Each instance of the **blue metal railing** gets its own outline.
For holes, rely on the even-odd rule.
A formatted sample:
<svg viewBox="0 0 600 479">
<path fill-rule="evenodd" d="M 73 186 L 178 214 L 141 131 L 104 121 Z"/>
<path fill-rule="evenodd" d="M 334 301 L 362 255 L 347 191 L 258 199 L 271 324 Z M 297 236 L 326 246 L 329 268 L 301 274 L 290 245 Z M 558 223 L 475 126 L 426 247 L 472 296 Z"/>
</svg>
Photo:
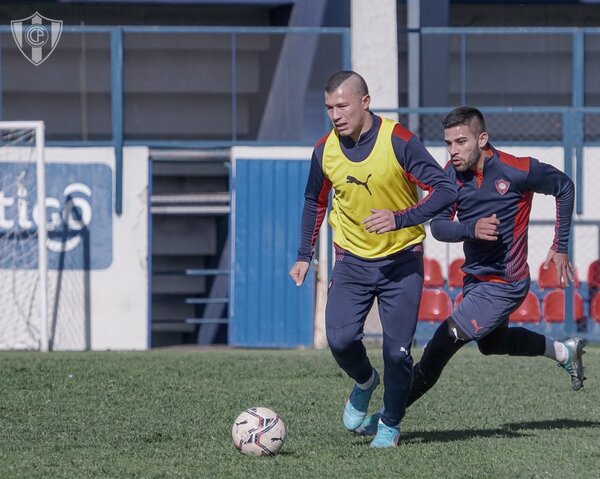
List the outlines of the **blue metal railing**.
<svg viewBox="0 0 600 479">
<path fill-rule="evenodd" d="M 466 40 L 468 36 L 481 36 L 500 35 L 504 36 L 531 35 L 571 36 L 571 50 L 572 54 L 571 71 L 571 102 L 570 106 L 577 108 L 584 106 L 586 69 L 585 60 L 585 35 L 600 35 L 600 28 L 538 27 L 465 27 L 461 28 L 453 27 L 424 27 L 418 30 L 402 29 L 398 30 L 400 35 L 417 32 L 424 38 L 428 36 L 458 36 L 460 47 L 459 55 L 460 61 L 460 96 L 462 105 L 467 102 L 467 44 Z"/>
<path fill-rule="evenodd" d="M 115 27 L 101 26 L 63 26 L 62 33 L 103 33 L 110 36 L 111 94 L 111 140 L 99 141 L 48 141 L 47 145 L 74 146 L 114 146 L 116 161 L 115 182 L 115 209 L 117 214 L 122 214 L 122 198 L 123 146 L 134 145 L 143 145 L 153 147 L 199 147 L 204 148 L 230 146 L 241 144 L 255 143 L 251 140 L 238 141 L 237 134 L 237 74 L 237 40 L 239 35 L 248 34 L 268 35 L 277 34 L 302 34 L 335 35 L 341 37 L 342 49 L 341 63 L 344 69 L 350 69 L 350 32 L 349 28 L 325 27 L 200 27 L 156 26 L 119 26 Z M 231 39 L 231 138 L 227 140 L 192 141 L 138 140 L 124 138 L 124 67 L 123 56 L 124 52 L 123 37 L 127 34 L 228 34 Z M 0 27 L 0 33 L 11 33 L 11 28 L 5 25 Z M 266 145 L 290 144 L 290 142 L 259 142 Z M 2 86 L 0 82 L 0 120 L 2 117 Z"/>
<path fill-rule="evenodd" d="M 583 202 L 584 193 L 583 182 L 583 174 L 584 162 L 583 149 L 584 145 L 598 145 L 597 141 L 585 141 L 584 130 L 584 121 L 585 115 L 598 115 L 600 124 L 600 107 L 481 107 L 480 109 L 484 115 L 491 114 L 524 115 L 531 114 L 557 114 L 562 116 L 562 137 L 554 141 L 502 141 L 504 145 L 513 143 L 522 146 L 562 146 L 564 150 L 564 169 L 573 179 L 576 185 L 576 202 L 575 206 L 577 215 L 583 214 L 584 207 Z M 449 112 L 450 108 L 428 107 L 413 109 L 406 108 L 392 109 L 376 109 L 378 113 L 391 113 L 401 115 L 415 115 L 419 117 L 425 115 L 443 115 Z M 440 136 L 438 145 L 443 145 L 443 140 Z"/>
<path fill-rule="evenodd" d="M 122 147 L 130 145 L 144 145 L 152 147 L 179 148 L 207 148 L 254 144 L 264 146 L 297 145 L 299 141 L 259 141 L 255 139 L 239 139 L 237 119 L 239 107 L 237 85 L 239 72 L 236 53 L 240 35 L 250 34 L 257 35 L 289 34 L 334 35 L 341 39 L 341 64 L 344 69 L 351 68 L 350 28 L 324 27 L 200 27 L 158 26 L 67 26 L 62 29 L 64 33 L 82 33 L 107 34 L 110 47 L 111 89 L 111 124 L 110 139 L 98 141 L 47 141 L 48 145 L 85 146 L 111 146 L 115 147 L 116 169 L 115 209 L 119 215 L 122 210 Z M 124 37 L 128 34 L 164 35 L 169 34 L 198 34 L 229 35 L 231 47 L 231 133 L 230 138 L 198 140 L 172 140 L 130 137 L 125 140 L 124 94 L 124 73 L 127 66 L 124 62 Z M 559 35 L 571 37 L 571 105 L 558 107 L 521 107 L 498 109 L 510 113 L 554 112 L 564 116 L 564 145 L 574 149 L 576 159 L 580 158 L 585 140 L 582 136 L 583 115 L 596 112 L 594 108 L 584 108 L 586 71 L 585 44 L 586 35 L 600 35 L 600 28 L 540 28 L 536 27 L 502 28 L 486 27 L 480 28 L 424 27 L 417 30 L 399 30 L 399 35 L 417 32 L 424 38 L 430 36 L 448 35 L 459 36 L 460 86 L 459 98 L 463 104 L 468 101 L 467 76 L 467 37 L 497 35 L 509 37 L 516 35 Z M 582 175 L 581 161 L 575 161 L 575 177 L 577 182 Z M 577 207 L 579 213 L 582 203 L 581 188 L 578 188 Z M 0 26 L 0 33 L 11 33 L 10 25 Z M 421 108 L 410 113 L 427 113 L 429 109 Z M 2 97 L 0 93 L 0 118 L 2 118 Z M 328 126 L 325 120 L 322 125 L 324 132 Z M 481 108 L 492 113 L 494 108 Z"/>
<path fill-rule="evenodd" d="M 114 29 L 110 31 L 111 45 L 111 104 L 112 126 L 112 140 L 115 151 L 115 210 L 117 215 L 122 215 L 122 201 L 123 149 L 124 137 L 123 133 L 124 129 L 123 98 L 123 33 L 121 29 Z"/>
</svg>

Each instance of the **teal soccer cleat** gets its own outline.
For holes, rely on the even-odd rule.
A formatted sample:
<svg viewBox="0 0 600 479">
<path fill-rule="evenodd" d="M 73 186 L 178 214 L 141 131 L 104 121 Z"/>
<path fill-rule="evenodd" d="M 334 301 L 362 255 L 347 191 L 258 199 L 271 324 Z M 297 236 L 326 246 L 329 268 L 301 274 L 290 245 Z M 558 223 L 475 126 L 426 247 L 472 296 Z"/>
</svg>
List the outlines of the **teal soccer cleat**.
<svg viewBox="0 0 600 479">
<path fill-rule="evenodd" d="M 582 355 L 585 354 L 583 341 L 578 338 L 571 338 L 563 342 L 568 351 L 569 355 L 567 361 L 563 364 L 559 364 L 570 376 L 572 389 L 576 391 L 580 390 L 584 385 L 583 383 L 585 379 L 584 372 L 585 372 L 582 360 Z"/>
<path fill-rule="evenodd" d="M 366 415 L 371 397 L 374 391 L 380 382 L 379 373 L 374 369 L 375 378 L 373 384 L 369 389 L 364 390 L 355 385 L 345 406 L 343 414 L 343 422 L 346 429 L 353 431 L 360 427 Z"/>
<path fill-rule="evenodd" d="M 375 436 L 377 432 L 378 426 L 378 422 L 381 416 L 381 411 L 380 411 L 373 414 L 366 416 L 361 425 L 354 431 L 356 435 L 363 436 Z"/>
<path fill-rule="evenodd" d="M 388 426 L 379 419 L 377 426 L 377 433 L 370 445 L 371 448 L 386 448 L 395 447 L 398 445 L 400 437 L 400 430 L 399 426 L 394 427 Z"/>
</svg>

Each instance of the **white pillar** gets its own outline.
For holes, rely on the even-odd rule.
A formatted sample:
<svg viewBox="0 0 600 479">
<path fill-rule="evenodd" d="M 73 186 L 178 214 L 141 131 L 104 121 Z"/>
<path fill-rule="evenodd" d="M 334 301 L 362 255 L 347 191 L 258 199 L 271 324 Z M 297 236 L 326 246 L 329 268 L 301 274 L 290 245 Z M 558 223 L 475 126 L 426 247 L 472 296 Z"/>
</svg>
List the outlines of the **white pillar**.
<svg viewBox="0 0 600 479">
<path fill-rule="evenodd" d="M 364 77 L 368 85 L 372 99 L 370 108 L 376 113 L 378 108 L 398 108 L 398 61 L 396 0 L 352 0 L 351 11 L 352 69 Z M 387 113 L 387 117 L 395 118 L 398 116 Z"/>
<path fill-rule="evenodd" d="M 384 108 L 397 109 L 399 105 L 398 98 L 398 57 L 396 0 L 352 0 L 351 7 L 351 21 L 352 69 L 365 78 L 372 98 L 371 103 L 371 110 L 377 114 L 377 108 Z M 377 334 L 381 333 L 381 327 L 376 302 L 369 314 L 364 332 Z M 392 113 L 383 113 L 382 116 L 397 120 L 399 115 Z"/>
<path fill-rule="evenodd" d="M 420 105 L 420 38 L 418 32 L 408 33 L 408 64 L 407 66 L 408 108 L 418 108 Z M 407 28 L 411 30 L 418 30 L 420 27 L 420 0 L 407 0 Z M 417 113 L 411 113 L 409 116 L 409 130 L 419 133 L 419 119 Z"/>
</svg>

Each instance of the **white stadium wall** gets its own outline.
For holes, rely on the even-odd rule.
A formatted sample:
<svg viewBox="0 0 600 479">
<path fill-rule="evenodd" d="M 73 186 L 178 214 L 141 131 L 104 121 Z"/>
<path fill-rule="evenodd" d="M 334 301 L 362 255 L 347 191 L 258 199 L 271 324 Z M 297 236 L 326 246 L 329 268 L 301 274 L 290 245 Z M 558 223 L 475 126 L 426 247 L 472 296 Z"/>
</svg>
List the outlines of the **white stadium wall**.
<svg viewBox="0 0 600 479">
<path fill-rule="evenodd" d="M 47 180 L 47 195 L 50 199 L 50 208 L 62 209 L 68 195 L 79 197 L 82 220 L 90 233 L 86 236 L 71 231 L 61 247 L 59 230 L 49 231 L 49 322 L 51 350 L 143 350 L 149 347 L 149 259 L 151 248 L 149 241 L 149 156 L 147 147 L 128 147 L 124 149 L 123 194 L 123 213 L 119 217 L 114 211 L 115 175 L 115 157 L 113 148 L 65 148 L 51 147 L 46 149 Z M 593 199 L 597 193 L 594 185 L 600 184 L 600 170 L 593 165 L 600 157 L 600 147 L 585 148 L 584 185 L 585 212 L 578 219 L 600 221 L 600 214 Z M 575 230 L 574 259 L 582 280 L 590 262 L 598 258 L 599 239 L 597 226 L 582 226 Z M 553 226 L 531 226 L 529 237 L 529 261 L 533 280 L 537 279 L 537 268 L 543 261 L 553 238 Z M 563 148 L 553 147 L 497 147 L 515 155 L 530 155 L 564 170 Z M 425 244 L 425 254 L 440 261 L 445 273 L 449 261 L 462 256 L 462 245 L 441 243 L 428 235 Z M 555 213 L 554 197 L 535 195 L 533 204 L 531 220 L 553 220 Z M 442 166 L 448 161 L 445 147 L 433 147 L 428 149 Z M 316 306 L 316 331 L 321 327 L 323 302 Z M 369 320 L 366 332 L 377 332 L 377 325 Z M 279 158 L 286 158 L 286 148 L 278 148 Z M 287 252 L 291 263 L 297 245 Z M 301 201 L 303 187 L 297 191 L 299 197 L 290 199 Z M 0 278 L 11 271 L 0 269 Z M 290 263 L 281 266 L 287 273 Z M 299 225 L 300 217 L 292 219 Z M 307 148 L 306 161 L 311 156 Z"/>
<path fill-rule="evenodd" d="M 148 147 L 126 147 L 123 153 L 123 213 L 119 217 L 115 212 L 115 154 L 113 148 L 69 148 L 49 147 L 45 149 L 47 214 L 52 220 L 48 227 L 48 327 L 50 350 L 144 350 L 148 348 L 149 301 L 148 268 L 149 245 L 148 236 L 148 198 L 149 172 Z M 0 282 L 10 283 L 15 271 L 36 281 L 37 253 L 34 266 L 26 265 L 27 271 L 0 269 Z M 34 338 L 31 343 L 22 340 L 13 347 L 28 349 L 39 347 Z M 14 214 L 7 206 L 1 214 Z M 73 209 L 66 208 L 66 204 L 73 204 Z M 11 238 L 2 238 L 6 243 Z"/>
<path fill-rule="evenodd" d="M 46 164 L 65 163 L 89 165 L 93 164 L 104 165 L 111 170 L 111 184 L 96 184 L 97 191 L 92 191 L 92 195 L 101 194 L 105 199 L 109 199 L 111 228 L 112 235 L 104 235 L 104 244 L 97 244 L 91 239 L 90 256 L 88 313 L 81 302 L 85 302 L 83 295 L 68 299 L 69 303 L 62 308 L 68 313 L 68 309 L 75 308 L 82 312 L 69 318 L 70 323 L 64 323 L 57 333 L 64 333 L 55 340 L 54 349 L 127 350 L 143 350 L 148 348 L 149 301 L 148 264 L 149 249 L 148 234 L 148 207 L 149 163 L 148 147 L 125 147 L 123 153 L 123 209 L 120 217 L 114 213 L 115 171 L 115 156 L 113 148 L 46 148 Z M 88 339 L 81 335 L 69 335 L 68 331 L 81 331 L 88 328 Z M 72 274 L 80 279 L 87 273 L 80 271 L 66 272 L 62 274 Z M 94 262 L 96 252 L 104 258 L 103 262 L 97 258 L 97 270 Z M 89 321 L 87 327 L 82 323 Z M 80 286 L 82 281 L 75 281 Z"/>
</svg>

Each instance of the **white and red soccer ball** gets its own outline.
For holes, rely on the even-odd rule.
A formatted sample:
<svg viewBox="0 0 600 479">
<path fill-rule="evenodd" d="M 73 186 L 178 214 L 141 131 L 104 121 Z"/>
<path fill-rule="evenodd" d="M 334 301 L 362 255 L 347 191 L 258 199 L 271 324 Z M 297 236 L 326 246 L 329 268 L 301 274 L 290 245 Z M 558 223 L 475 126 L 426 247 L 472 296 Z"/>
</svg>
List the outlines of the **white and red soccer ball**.
<svg viewBox="0 0 600 479">
<path fill-rule="evenodd" d="M 269 456 L 276 455 L 280 450 L 285 440 L 287 430 L 284 422 L 275 412 L 268 408 L 264 407 L 252 407 L 245 410 L 236 418 L 232 427 L 232 437 L 234 446 L 242 453 L 247 455 L 264 456 Z"/>
</svg>

